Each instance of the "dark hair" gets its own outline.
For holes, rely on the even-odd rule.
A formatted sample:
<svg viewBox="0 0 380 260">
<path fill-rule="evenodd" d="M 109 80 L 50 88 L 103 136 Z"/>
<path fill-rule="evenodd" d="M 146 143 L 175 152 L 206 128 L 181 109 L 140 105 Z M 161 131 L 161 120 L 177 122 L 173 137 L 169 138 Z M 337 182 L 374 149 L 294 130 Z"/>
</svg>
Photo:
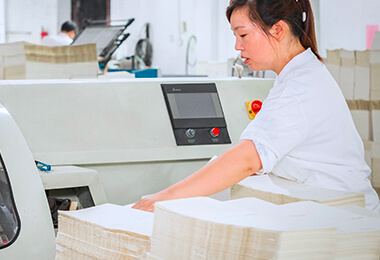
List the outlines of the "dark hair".
<svg viewBox="0 0 380 260">
<path fill-rule="evenodd" d="M 77 28 L 75 24 L 76 23 L 74 23 L 67 21 L 63 23 L 61 27 L 61 31 L 68 32 L 72 31 L 76 32 L 76 28 Z"/>
<path fill-rule="evenodd" d="M 314 18 L 311 6 L 309 0 L 230 0 L 230 4 L 227 8 L 226 13 L 229 22 L 231 18 L 232 12 L 236 9 L 244 7 L 248 7 L 250 20 L 258 25 L 266 34 L 269 34 L 269 29 L 276 23 L 281 20 L 282 20 L 288 24 L 293 34 L 299 38 L 300 42 L 305 49 L 310 48 L 320 61 L 324 60 L 320 56 L 318 52 L 315 33 Z M 303 11 L 306 15 L 306 20 L 302 21 L 304 16 Z"/>
</svg>

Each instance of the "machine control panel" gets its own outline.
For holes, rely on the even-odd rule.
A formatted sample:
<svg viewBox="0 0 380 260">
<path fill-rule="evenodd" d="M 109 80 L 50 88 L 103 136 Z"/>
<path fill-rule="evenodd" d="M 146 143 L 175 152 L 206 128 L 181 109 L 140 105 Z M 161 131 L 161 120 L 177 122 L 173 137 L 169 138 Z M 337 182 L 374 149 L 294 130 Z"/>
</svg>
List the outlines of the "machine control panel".
<svg viewBox="0 0 380 260">
<path fill-rule="evenodd" d="M 170 117 L 175 138 L 177 145 L 191 145 L 214 144 L 229 144 L 231 141 L 227 129 L 226 123 L 215 84 L 213 83 L 195 83 L 191 84 L 161 84 L 168 111 Z"/>
</svg>

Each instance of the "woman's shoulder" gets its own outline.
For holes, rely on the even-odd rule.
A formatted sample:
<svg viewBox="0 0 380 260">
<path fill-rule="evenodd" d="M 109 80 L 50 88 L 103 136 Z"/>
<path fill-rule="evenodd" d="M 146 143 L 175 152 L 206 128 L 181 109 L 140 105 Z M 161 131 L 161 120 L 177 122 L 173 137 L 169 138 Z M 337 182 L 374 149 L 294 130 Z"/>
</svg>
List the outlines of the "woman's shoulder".
<svg viewBox="0 0 380 260">
<path fill-rule="evenodd" d="M 300 66 L 296 68 L 291 72 L 283 83 L 286 85 L 285 92 L 288 93 L 296 92 L 297 93 L 301 93 L 317 91 L 326 91 L 333 90 L 339 88 L 338 84 L 322 62 L 316 60 L 307 63 Z"/>
</svg>

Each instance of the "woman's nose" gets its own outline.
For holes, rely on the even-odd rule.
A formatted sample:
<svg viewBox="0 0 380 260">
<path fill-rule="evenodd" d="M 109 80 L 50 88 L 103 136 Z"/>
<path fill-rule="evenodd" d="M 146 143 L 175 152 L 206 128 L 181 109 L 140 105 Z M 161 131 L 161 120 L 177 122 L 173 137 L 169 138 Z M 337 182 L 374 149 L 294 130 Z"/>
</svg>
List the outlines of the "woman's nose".
<svg viewBox="0 0 380 260">
<path fill-rule="evenodd" d="M 243 49 L 241 42 L 237 39 L 236 38 L 235 49 L 235 50 L 240 51 L 244 50 Z"/>
</svg>

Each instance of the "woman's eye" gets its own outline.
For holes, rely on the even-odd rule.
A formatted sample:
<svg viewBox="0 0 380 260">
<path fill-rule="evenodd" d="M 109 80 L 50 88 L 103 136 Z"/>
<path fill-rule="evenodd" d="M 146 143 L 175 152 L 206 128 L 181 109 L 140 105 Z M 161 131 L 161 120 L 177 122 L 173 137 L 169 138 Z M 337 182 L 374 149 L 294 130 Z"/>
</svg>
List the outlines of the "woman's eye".
<svg viewBox="0 0 380 260">
<path fill-rule="evenodd" d="M 247 34 L 244 34 L 239 36 L 242 37 L 240 38 L 244 38 Z"/>
</svg>

